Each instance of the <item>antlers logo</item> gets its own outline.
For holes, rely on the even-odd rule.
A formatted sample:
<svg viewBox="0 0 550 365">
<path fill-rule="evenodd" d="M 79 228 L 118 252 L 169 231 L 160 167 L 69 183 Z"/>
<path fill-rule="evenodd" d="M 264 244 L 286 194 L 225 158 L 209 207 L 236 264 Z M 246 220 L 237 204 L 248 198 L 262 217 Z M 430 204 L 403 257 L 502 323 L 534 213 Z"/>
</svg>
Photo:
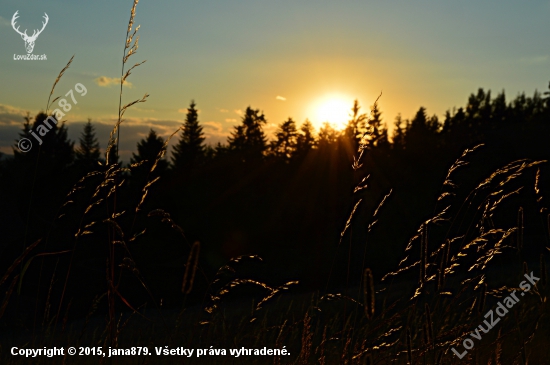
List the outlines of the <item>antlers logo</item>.
<svg viewBox="0 0 550 365">
<path fill-rule="evenodd" d="M 49 19 L 46 12 L 44 16 L 45 22 L 42 23 L 43 25 L 42 29 L 38 30 L 34 30 L 31 36 L 26 35 L 26 28 L 24 32 L 19 31 L 19 25 L 16 29 L 16 20 L 19 16 L 18 17 L 18 12 L 17 10 L 13 17 L 11 23 L 13 28 L 16 32 L 20 34 L 25 43 L 25 47 L 28 54 L 32 53 L 35 43 L 37 38 L 47 25 Z"/>
</svg>

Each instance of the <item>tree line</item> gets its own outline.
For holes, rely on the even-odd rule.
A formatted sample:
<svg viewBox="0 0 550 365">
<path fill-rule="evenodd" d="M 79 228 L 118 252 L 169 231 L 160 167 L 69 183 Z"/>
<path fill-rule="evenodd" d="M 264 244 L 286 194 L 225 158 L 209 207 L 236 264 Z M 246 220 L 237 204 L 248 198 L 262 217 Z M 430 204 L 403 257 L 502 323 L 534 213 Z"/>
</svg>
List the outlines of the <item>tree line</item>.
<svg viewBox="0 0 550 365">
<path fill-rule="evenodd" d="M 406 243 L 421 221 L 431 214 L 447 170 L 465 149 L 484 142 L 485 146 L 462 176 L 456 195 L 467 194 L 467 187 L 497 167 L 518 158 L 548 159 L 550 155 L 550 92 L 521 95 L 507 102 L 504 92 L 492 97 L 491 92 L 480 89 L 469 97 L 466 106 L 449 110 L 441 119 L 421 106 L 412 118 L 395 117 L 391 134 L 377 103 L 373 104 L 367 114 L 355 100 L 346 127 L 339 132 L 326 122 L 317 131 L 309 120 L 299 124 L 292 117 L 280 123 L 271 139 L 265 133 L 267 118 L 259 109 L 248 107 L 224 143 L 207 144 L 195 102 L 191 102 L 170 158 L 159 158 L 166 141 L 153 130 L 137 144 L 123 181 L 129 192 L 118 199 L 121 211 L 130 212 L 142 198 L 144 186 L 155 180 L 142 207 L 144 212 L 162 209 L 182 228 L 187 240 L 202 242 L 201 259 L 203 266 L 214 272 L 232 257 L 244 254 L 259 254 L 265 258 L 265 271 L 282 280 L 293 280 L 299 277 L 304 285 L 314 287 L 325 286 L 328 272 L 346 272 L 341 266 L 349 260 L 366 260 L 375 272 L 395 267 Z M 61 252 L 71 247 L 70 222 L 79 220 L 88 203 L 73 197 L 80 191 L 86 191 L 87 186 L 76 183 L 93 172 L 107 169 L 92 122 L 88 120 L 77 143 L 69 140 L 66 125 L 58 123 L 43 138 L 43 144 L 24 154 L 15 147 L 13 159 L 3 159 L 0 168 L 0 184 L 4 264 L 8 265 L 21 251 L 21 243 L 45 237 Z M 168 301 L 170 286 L 177 281 L 182 272 L 173 261 L 185 256 L 178 238 L 161 235 L 154 226 L 141 236 L 135 260 L 155 283 L 151 285 Z M 88 250 L 75 265 L 83 270 L 80 279 L 93 280 L 84 273 L 92 267 L 101 273 L 103 251 L 90 241 Z M 364 201 L 355 216 L 353 230 L 343 238 L 351 251 L 336 253 L 344 225 L 358 196 Z M 29 139 L 29 132 L 46 119 L 47 115 L 41 112 L 33 120 L 28 114 L 19 135 Z M 370 216 L 390 189 L 392 193 L 375 230 Z M 79 208 L 59 225 L 60 209 L 67 201 Z M 118 162 L 115 147 L 108 156 L 111 163 Z M 364 247 L 368 240 L 372 254 L 365 258 Z M 365 151 L 361 162 L 355 160 L 358 149 Z M 137 226 L 134 219 L 128 219 L 129 227 Z M 541 183 L 548 184 L 548 180 L 542 172 Z M 354 192 L 359 183 L 365 187 Z M 345 259 L 332 261 L 341 254 Z"/>
<path fill-rule="evenodd" d="M 421 106 L 412 119 L 403 119 L 400 114 L 395 118 L 392 137 L 388 135 L 387 123 L 382 120 L 382 114 L 376 104 L 372 106 L 369 114 L 362 113 L 357 99 L 350 111 L 350 119 L 343 131 L 337 131 L 326 121 L 317 132 L 311 122 L 307 120 L 299 126 L 291 117 L 279 124 L 270 142 L 263 129 L 267 122 L 265 115 L 258 109 L 247 107 L 239 125 L 235 126 L 224 144 L 210 145 L 205 143 L 205 138 L 194 100 L 190 103 L 177 144 L 173 147 L 171 159 L 161 159 L 159 171 L 182 172 L 208 163 L 217 158 L 231 157 L 243 163 L 252 163 L 264 160 L 278 160 L 287 163 L 306 154 L 309 150 L 323 148 L 344 140 L 355 148 L 362 142 L 367 143 L 369 149 L 407 150 L 411 153 L 421 150 L 430 151 L 445 147 L 455 152 L 466 146 L 482 142 L 496 133 L 513 125 L 519 126 L 523 129 L 539 124 L 543 125 L 548 120 L 549 92 L 542 94 L 536 92 L 531 98 L 521 94 L 507 104 L 504 92 L 491 99 L 491 92 L 481 89 L 475 94 L 471 94 L 466 106 L 446 112 L 443 121 L 437 115 L 429 116 L 425 108 Z M 47 161 L 62 169 L 78 166 L 82 170 L 90 170 L 96 167 L 98 161 L 104 161 L 92 121 L 88 120 L 84 127 L 77 145 L 68 139 L 66 124 L 53 125 L 53 133 L 43 136 L 43 145 L 28 152 L 20 152 L 16 144 L 13 148 L 15 164 L 35 159 L 37 154 Z M 155 161 L 165 142 L 152 128 L 146 137 L 137 143 L 137 153 L 132 153 L 131 164 L 147 161 Z M 30 131 L 42 123 L 48 116 L 40 112 L 33 120 L 27 114 L 19 138 L 31 138 Z M 111 158 L 118 162 L 116 148 L 113 148 Z M 9 164 L 5 160 L 1 169 L 6 170 Z"/>
</svg>

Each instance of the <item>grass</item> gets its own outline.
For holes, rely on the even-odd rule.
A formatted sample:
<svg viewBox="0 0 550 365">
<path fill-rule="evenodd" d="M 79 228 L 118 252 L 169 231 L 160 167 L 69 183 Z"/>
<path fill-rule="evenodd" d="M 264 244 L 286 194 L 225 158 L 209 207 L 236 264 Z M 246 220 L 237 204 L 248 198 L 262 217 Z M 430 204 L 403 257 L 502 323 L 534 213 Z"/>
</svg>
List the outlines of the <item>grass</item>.
<svg viewBox="0 0 550 365">
<path fill-rule="evenodd" d="M 71 322 L 67 319 L 71 301 L 66 304 L 65 295 L 73 260 L 64 275 L 55 272 L 51 278 L 42 326 L 2 339 L 1 364 L 111 364 L 161 364 L 188 363 L 184 357 L 130 356 L 111 358 L 85 356 L 27 359 L 10 355 L 10 347 L 97 346 L 125 349 L 135 346 L 160 347 L 199 349 L 286 348 L 290 356 L 254 356 L 240 357 L 205 355 L 188 362 L 210 364 L 246 363 L 251 364 L 515 364 L 541 363 L 550 357 L 548 324 L 547 246 L 535 265 L 528 255 L 524 207 L 508 202 L 529 189 L 533 190 L 537 203 L 543 201 L 539 167 L 547 161 L 518 160 L 503 166 L 478 183 L 463 201 L 456 201 L 455 172 L 466 167 L 480 145 L 466 150 L 449 169 L 433 214 L 420 225 L 405 247 L 403 258 L 395 270 L 379 278 L 363 262 L 361 286 L 339 292 L 302 293 L 296 280 L 278 286 L 235 275 L 242 267 L 262 260 L 256 256 L 236 257 L 221 268 L 209 286 L 205 304 L 185 306 L 185 299 L 192 294 L 196 275 L 200 275 L 200 242 L 190 244 L 168 213 L 158 210 L 143 214 L 143 204 L 156 179 L 149 180 L 142 189 L 129 224 L 120 223 L 129 213 L 118 210 L 117 197 L 123 188 L 124 174 L 136 167 L 122 168 L 110 150 L 118 146 L 124 113 L 130 106 L 146 101 L 148 96 L 122 105 L 122 85 L 140 62 L 125 71 L 126 64 L 138 49 L 137 27 L 133 29 L 137 0 L 132 7 L 123 54 L 118 119 L 110 136 L 104 168 L 82 178 L 68 195 L 68 202 L 85 187 L 93 186 L 74 238 L 72 254 L 74 258 L 80 239 L 97 231 L 107 234 L 107 254 L 106 291 L 91 302 L 88 316 Z M 184 304 L 180 310 L 164 309 L 142 278 L 128 245 L 143 232 L 137 223 L 155 216 L 186 240 L 189 250 L 181 287 Z M 518 286 L 524 274 L 532 271 L 541 279 L 537 286 L 524 296 L 496 326 L 482 336 L 462 360 L 453 354 L 451 346 L 463 351 L 462 342 L 486 319 L 485 314 L 513 291 L 522 292 Z M 44 254 L 33 254 L 40 240 L 27 247 L 0 279 L 6 293 L 0 308 L 0 318 L 31 261 Z M 135 277 L 151 298 L 154 308 L 136 307 L 121 293 L 121 284 L 127 276 Z M 499 211 L 517 209 L 517 223 L 497 226 Z M 357 199 L 341 235 L 340 245 L 344 245 L 361 199 Z M 57 309 L 52 307 L 50 296 L 55 282 L 61 279 L 64 283 Z M 383 216 L 383 207 L 392 192 L 382 198 L 368 227 L 369 232 Z M 360 145 L 354 160 L 353 170 L 359 171 L 366 146 Z M 48 107 L 56 85 L 72 61 L 72 57 L 56 79 L 48 100 Z M 151 169 L 151 175 L 166 151 L 169 138 Z M 550 217 L 541 210 L 540 215 L 547 224 L 545 235 L 550 233 Z M 95 314 L 105 303 L 108 308 L 106 316 Z M 364 189 L 364 177 L 354 192 Z"/>
</svg>

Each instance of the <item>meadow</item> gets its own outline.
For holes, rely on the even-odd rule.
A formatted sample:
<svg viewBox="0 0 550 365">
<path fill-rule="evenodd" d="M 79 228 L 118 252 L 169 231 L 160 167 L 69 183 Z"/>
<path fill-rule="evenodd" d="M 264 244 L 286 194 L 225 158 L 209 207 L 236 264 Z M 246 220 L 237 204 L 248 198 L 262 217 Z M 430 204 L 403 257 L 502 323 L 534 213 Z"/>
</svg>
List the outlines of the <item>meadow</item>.
<svg viewBox="0 0 550 365">
<path fill-rule="evenodd" d="M 291 119 L 283 123 L 270 143 L 261 129 L 266 120 L 261 112 L 249 107 L 226 145 L 204 146 L 192 101 L 185 124 L 164 141 L 152 133 L 140 143 L 130 165 L 119 161 L 118 147 L 126 110 L 146 101 L 149 95 L 123 104 L 123 83 L 146 64 L 131 63 L 138 48 L 138 27 L 133 23 L 138 1 L 134 1 L 126 34 L 120 86 L 119 114 L 102 159 L 84 148 L 96 145 L 93 138 L 80 144 L 80 164 L 63 161 L 67 127 L 58 118 L 41 145 L 27 153 L 14 151 L 14 159 L 1 165 L 4 209 L 25 223 L 21 234 L 6 238 L 1 262 L 0 355 L 1 364 L 523 364 L 550 364 L 547 261 L 550 244 L 550 215 L 548 211 L 550 95 L 519 96 L 507 105 L 502 94 L 491 100 L 490 92 L 473 93 L 468 106 L 446 116 L 445 122 L 426 115 L 422 107 L 412 120 L 398 120 L 390 137 L 375 100 L 368 115 L 355 103 L 346 129 L 337 132 L 327 124 L 317 133 L 306 123 L 299 129 Z M 128 356 L 87 355 L 27 358 L 10 353 L 13 346 L 23 349 L 63 347 L 130 350 Z M 28 116 L 22 137 L 52 116 L 50 108 L 33 120 Z M 56 78 L 48 99 L 48 109 L 58 101 L 55 88 L 73 63 L 72 57 Z M 166 158 L 169 139 L 185 135 L 170 164 Z M 155 354 L 165 349 L 194 349 L 194 356 Z M 152 355 L 134 354 L 145 346 Z"/>
</svg>

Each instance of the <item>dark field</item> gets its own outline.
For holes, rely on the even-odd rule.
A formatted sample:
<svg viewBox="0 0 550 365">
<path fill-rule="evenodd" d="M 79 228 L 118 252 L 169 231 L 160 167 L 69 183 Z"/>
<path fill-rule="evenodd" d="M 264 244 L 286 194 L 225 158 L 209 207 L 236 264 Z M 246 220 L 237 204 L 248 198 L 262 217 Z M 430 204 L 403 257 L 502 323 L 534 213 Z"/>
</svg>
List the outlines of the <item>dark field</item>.
<svg viewBox="0 0 550 365">
<path fill-rule="evenodd" d="M 67 126 L 59 120 L 43 138 L 43 145 L 24 154 L 14 147 L 14 158 L 0 160 L 0 191 L 2 235 L 0 246 L 0 364 L 522 364 L 550 364 L 549 287 L 546 264 L 550 253 L 549 176 L 550 94 L 520 95 L 507 103 L 503 92 L 495 97 L 482 89 L 471 95 L 467 105 L 447 114 L 442 121 L 420 108 L 412 120 L 398 118 L 391 134 L 376 101 L 365 115 L 356 101 L 346 128 L 338 132 L 327 123 L 317 132 L 309 122 L 298 126 L 291 118 L 279 125 L 276 135 L 269 141 L 263 130 L 267 119 L 260 110 L 249 107 L 225 144 L 206 145 L 194 101 L 189 107 L 185 124 L 171 136 L 179 140 L 171 155 L 166 142 L 153 131 L 138 144 L 130 165 L 118 160 L 118 135 L 124 133 L 123 112 L 134 105 L 119 103 L 119 119 L 102 156 L 90 122 L 76 146 L 67 138 Z M 12 347 L 23 349 L 65 347 L 64 356 L 27 358 L 12 355 Z M 135 2 L 128 30 L 122 76 L 131 68 L 135 49 Z M 21 132 L 22 139 L 53 114 L 51 109 L 34 117 L 28 116 Z M 194 349 L 192 356 L 155 354 L 165 348 Z M 66 355 L 69 346 L 108 354 Z M 72 58 L 55 82 L 47 105 L 56 101 L 56 85 L 71 64 Z M 278 354 L 246 355 L 244 349 L 265 349 Z M 128 350 L 127 356 L 108 356 L 110 349 Z"/>
</svg>

